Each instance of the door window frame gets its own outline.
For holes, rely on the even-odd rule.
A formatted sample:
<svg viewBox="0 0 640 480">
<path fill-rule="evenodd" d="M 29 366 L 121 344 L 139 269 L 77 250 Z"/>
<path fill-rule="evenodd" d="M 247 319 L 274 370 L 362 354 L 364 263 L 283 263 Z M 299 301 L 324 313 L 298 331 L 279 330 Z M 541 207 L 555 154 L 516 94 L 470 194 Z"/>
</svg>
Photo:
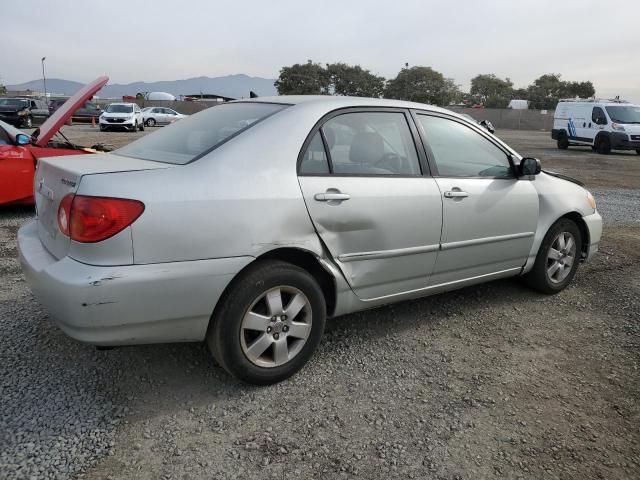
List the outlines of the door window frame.
<svg viewBox="0 0 640 480">
<path fill-rule="evenodd" d="M 427 110 L 413 109 L 409 109 L 417 130 L 429 164 L 430 170 L 434 178 L 484 179 L 509 180 L 518 179 L 517 170 L 514 160 L 514 153 L 510 151 L 494 139 L 485 131 L 458 118 L 445 113 Z M 501 176 L 462 176 L 440 175 L 435 160 L 435 156 L 424 133 L 423 129 L 418 119 L 418 115 L 422 115 L 440 118 L 458 123 L 478 134 L 483 138 L 488 141 L 504 153 L 509 164 L 511 175 L 507 177 Z"/>
<path fill-rule="evenodd" d="M 431 176 L 430 166 L 421 140 L 419 131 L 409 109 L 397 107 L 347 107 L 334 110 L 321 117 L 311 130 L 304 141 L 298 156 L 296 170 L 298 176 L 305 177 L 371 177 L 394 178 L 417 178 L 427 176 Z M 380 174 L 374 173 L 370 174 L 360 173 L 333 173 L 330 151 L 322 128 L 327 122 L 336 117 L 352 113 L 402 113 L 409 128 L 411 139 L 415 148 L 420 170 L 420 173 L 410 175 L 406 174 Z M 301 173 L 301 165 L 310 144 L 317 132 L 321 132 L 320 133 L 329 169 L 329 173 Z"/>
</svg>

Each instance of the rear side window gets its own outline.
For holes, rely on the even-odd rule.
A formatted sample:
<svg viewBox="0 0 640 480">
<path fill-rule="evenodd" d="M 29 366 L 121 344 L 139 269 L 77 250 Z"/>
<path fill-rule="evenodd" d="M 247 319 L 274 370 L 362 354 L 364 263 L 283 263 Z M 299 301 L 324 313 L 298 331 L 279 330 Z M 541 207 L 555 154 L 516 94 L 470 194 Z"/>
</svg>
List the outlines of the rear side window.
<svg viewBox="0 0 640 480">
<path fill-rule="evenodd" d="M 300 175 L 316 175 L 329 174 L 330 171 L 324 145 L 321 137 L 321 133 L 318 131 L 313 138 L 303 156 L 300 166 Z"/>
<path fill-rule="evenodd" d="M 472 129 L 456 121 L 434 116 L 418 115 L 419 124 L 423 129 L 427 143 L 432 151 L 439 177 L 490 177 L 507 178 L 512 176 L 511 166 L 506 154 L 491 142 Z"/>
<path fill-rule="evenodd" d="M 405 114 L 398 112 L 357 112 L 339 115 L 326 122 L 322 128 L 329 151 L 329 157 L 334 175 L 420 175 L 421 171 L 414 141 Z"/>
<path fill-rule="evenodd" d="M 186 164 L 211 151 L 230 138 L 243 132 L 260 121 L 287 107 L 287 105 L 280 104 L 256 103 L 244 102 L 240 103 L 232 103 L 211 107 L 195 115 L 190 116 L 158 132 L 141 138 L 114 152 L 120 155 L 172 164 Z"/>
</svg>

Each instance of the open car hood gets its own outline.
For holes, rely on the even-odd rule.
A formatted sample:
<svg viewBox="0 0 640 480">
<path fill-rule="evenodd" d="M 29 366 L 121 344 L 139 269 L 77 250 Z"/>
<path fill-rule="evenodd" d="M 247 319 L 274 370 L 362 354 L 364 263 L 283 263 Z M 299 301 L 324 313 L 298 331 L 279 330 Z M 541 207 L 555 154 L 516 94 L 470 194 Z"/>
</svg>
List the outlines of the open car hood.
<svg viewBox="0 0 640 480">
<path fill-rule="evenodd" d="M 107 83 L 109 79 L 107 76 L 101 76 L 83 87 L 72 96 L 61 106 L 44 122 L 40 128 L 35 144 L 41 147 L 45 147 L 51 139 L 68 120 L 73 114 L 78 109 Z"/>
</svg>

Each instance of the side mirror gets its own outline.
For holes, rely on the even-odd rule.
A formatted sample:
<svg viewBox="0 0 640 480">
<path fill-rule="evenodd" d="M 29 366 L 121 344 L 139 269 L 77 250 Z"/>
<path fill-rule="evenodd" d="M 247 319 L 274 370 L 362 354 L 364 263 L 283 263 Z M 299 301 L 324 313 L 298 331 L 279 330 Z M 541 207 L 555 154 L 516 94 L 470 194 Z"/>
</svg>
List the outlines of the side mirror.
<svg viewBox="0 0 640 480">
<path fill-rule="evenodd" d="M 31 143 L 31 141 L 30 137 L 26 134 L 21 133 L 16 135 L 16 143 L 19 145 L 27 145 Z"/>
<path fill-rule="evenodd" d="M 541 171 L 541 164 L 540 160 L 536 158 L 527 157 L 520 160 L 519 170 L 520 176 L 525 176 L 538 175 Z"/>
</svg>

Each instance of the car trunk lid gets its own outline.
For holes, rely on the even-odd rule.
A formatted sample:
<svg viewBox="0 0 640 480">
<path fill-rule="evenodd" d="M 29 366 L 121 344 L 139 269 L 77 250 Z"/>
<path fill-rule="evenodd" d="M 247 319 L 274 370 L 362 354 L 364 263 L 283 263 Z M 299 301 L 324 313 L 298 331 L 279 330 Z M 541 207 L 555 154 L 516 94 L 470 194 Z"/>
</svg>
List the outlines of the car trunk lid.
<svg viewBox="0 0 640 480">
<path fill-rule="evenodd" d="M 71 240 L 60 231 L 58 224 L 58 211 L 61 200 L 70 193 L 76 193 L 83 177 L 87 175 L 96 175 L 119 172 L 159 169 L 172 167 L 172 165 L 121 156 L 113 154 L 98 154 L 94 155 L 77 155 L 45 158 L 39 161 L 35 177 L 34 192 L 38 224 L 38 233 L 41 241 L 45 247 L 54 257 L 59 258 L 66 256 L 69 250 Z"/>
</svg>

